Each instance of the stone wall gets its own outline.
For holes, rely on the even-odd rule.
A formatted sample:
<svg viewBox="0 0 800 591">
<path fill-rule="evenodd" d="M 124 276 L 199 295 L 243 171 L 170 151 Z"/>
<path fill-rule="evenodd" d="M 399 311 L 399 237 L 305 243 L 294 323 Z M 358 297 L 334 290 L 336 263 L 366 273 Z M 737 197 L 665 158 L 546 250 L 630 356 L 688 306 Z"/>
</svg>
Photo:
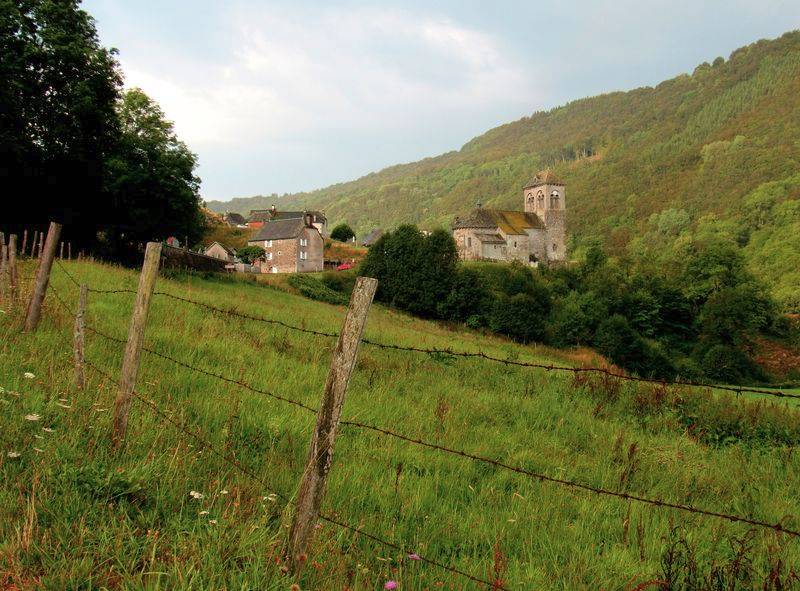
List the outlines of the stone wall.
<svg viewBox="0 0 800 591">
<path fill-rule="evenodd" d="M 162 268 L 192 269 L 201 271 L 224 272 L 227 261 L 197 253 L 184 249 L 163 244 L 162 249 L 161 262 Z"/>
</svg>

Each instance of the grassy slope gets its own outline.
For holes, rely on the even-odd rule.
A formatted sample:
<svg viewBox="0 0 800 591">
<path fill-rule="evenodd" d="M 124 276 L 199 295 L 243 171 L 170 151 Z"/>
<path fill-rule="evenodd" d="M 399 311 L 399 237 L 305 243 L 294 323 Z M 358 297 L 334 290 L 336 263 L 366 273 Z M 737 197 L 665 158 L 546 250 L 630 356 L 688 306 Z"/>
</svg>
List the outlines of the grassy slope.
<svg viewBox="0 0 800 591">
<path fill-rule="evenodd" d="M 653 231 L 650 215 L 671 208 L 686 210 L 693 228 L 709 213 L 731 222 L 733 234 L 746 224 L 743 205 L 749 197 L 769 182 L 786 184 L 777 194 L 777 202 L 800 199 L 800 117 L 800 32 L 791 32 L 778 39 L 759 42 L 735 51 L 729 59 L 699 66 L 691 75 L 682 75 L 658 85 L 584 99 L 495 128 L 467 143 L 461 150 L 409 164 L 397 165 L 365 177 L 312 192 L 285 197 L 285 207 L 324 209 L 333 224 L 346 219 L 360 234 L 374 227 L 391 227 L 403 222 L 449 226 L 454 215 L 466 213 L 478 200 L 491 207 L 520 208 L 520 187 L 540 168 L 552 165 L 567 184 L 568 230 L 577 244 L 599 237 L 614 253 L 622 253 L 631 240 Z M 800 212 L 774 211 L 761 214 L 765 219 L 746 249 L 755 272 L 771 285 L 780 300 L 791 306 L 800 305 L 790 294 L 800 290 L 800 242 Z M 274 197 L 257 197 L 209 204 L 212 208 L 245 211 L 274 202 Z M 592 158 L 580 157 L 586 145 L 594 149 Z"/>
<path fill-rule="evenodd" d="M 0 441 L 0 584 L 6 588 L 287 589 L 275 558 L 286 533 L 282 503 L 264 499 L 270 492 L 157 422 L 141 403 L 133 405 L 127 450 L 113 458 L 107 444 L 115 386 L 93 374 L 85 393 L 71 387 L 70 350 L 71 320 L 49 296 L 43 324 L 35 335 L 19 334 L 14 316 L 0 313 L 0 384 L 3 388 Z M 452 361 L 362 347 L 343 415 L 566 478 L 773 521 L 800 513 L 800 458 L 788 448 L 736 445 L 709 448 L 688 435 L 668 413 L 634 418 L 611 404 L 602 405 L 568 377 L 465 360 Z M 619 589 L 656 577 L 665 537 L 673 526 L 686 526 L 702 558 L 728 546 L 727 537 L 743 533 L 741 526 L 574 491 L 347 428 L 340 435 L 324 510 L 423 554 L 482 576 L 490 576 L 495 546 L 507 559 L 506 582 L 514 589 Z M 144 354 L 139 390 L 175 416 L 190 423 L 280 491 L 292 492 L 303 465 L 314 417 L 295 408 L 193 373 Z M 320 393 L 333 343 L 269 326 L 212 315 L 156 297 L 148 327 L 147 344 L 172 356 L 315 405 Z M 301 585 L 302 589 L 379 589 L 388 578 L 398 579 L 403 590 L 474 588 L 468 582 L 326 525 L 322 528 Z M 337 330 L 344 311 L 265 286 L 192 279 L 160 281 L 160 289 L 320 329 Z M 559 360 L 557 353 L 447 329 L 375 306 L 370 315 L 366 336 L 399 344 L 480 349 L 501 356 Z M 118 336 L 125 336 L 132 295 L 90 295 L 88 321 Z M 90 263 L 70 263 L 70 270 L 99 288 L 136 287 L 135 273 Z M 88 334 L 87 357 L 116 375 L 121 361 L 120 347 Z M 776 543 L 776 535 L 760 533 L 754 539 L 756 567 L 763 574 L 767 545 Z M 77 291 L 56 268 L 52 284 L 74 304 Z M 799 562 L 800 547 L 784 539 L 776 545 L 790 565 Z M 206 495 L 200 502 L 189 497 L 191 489 Z M 24 420 L 31 412 L 40 415 L 39 421 Z M 784 522 L 798 528 L 797 517 Z"/>
</svg>

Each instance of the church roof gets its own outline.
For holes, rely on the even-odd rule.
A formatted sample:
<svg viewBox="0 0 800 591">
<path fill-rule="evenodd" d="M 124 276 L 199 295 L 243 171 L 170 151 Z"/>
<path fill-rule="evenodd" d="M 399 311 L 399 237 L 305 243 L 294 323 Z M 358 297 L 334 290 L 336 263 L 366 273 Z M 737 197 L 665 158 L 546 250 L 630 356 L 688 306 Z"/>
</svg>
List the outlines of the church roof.
<svg viewBox="0 0 800 591">
<path fill-rule="evenodd" d="M 507 234 L 523 235 L 527 229 L 545 229 L 542 221 L 536 214 L 525 212 L 477 208 L 464 218 L 455 218 L 453 225 L 453 229 L 464 228 L 475 228 L 498 229 Z"/>
<path fill-rule="evenodd" d="M 475 235 L 476 239 L 485 244 L 506 244 L 506 240 L 500 235 L 495 233 L 482 233 L 476 232 Z"/>
<path fill-rule="evenodd" d="M 551 185 L 555 185 L 564 186 L 564 183 L 549 169 L 538 172 L 532 180 L 522 188 L 525 189 L 548 184 Z"/>
</svg>

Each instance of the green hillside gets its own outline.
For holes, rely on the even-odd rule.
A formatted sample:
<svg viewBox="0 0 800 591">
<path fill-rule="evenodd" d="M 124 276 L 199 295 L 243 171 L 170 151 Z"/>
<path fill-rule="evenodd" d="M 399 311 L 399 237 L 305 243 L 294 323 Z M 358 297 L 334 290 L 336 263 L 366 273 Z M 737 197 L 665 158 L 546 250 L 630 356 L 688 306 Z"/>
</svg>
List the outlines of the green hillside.
<svg viewBox="0 0 800 591">
<path fill-rule="evenodd" d="M 720 58 L 658 85 L 584 99 L 495 128 L 466 144 L 461 150 L 414 163 L 395 166 L 359 179 L 316 191 L 279 198 L 284 207 L 304 207 L 325 210 L 333 223 L 345 219 L 361 233 L 375 226 L 390 227 L 406 221 L 426 227 L 449 225 L 454 215 L 468 211 L 478 200 L 491 207 L 519 208 L 521 186 L 539 169 L 552 166 L 567 184 L 568 224 L 574 255 L 579 258 L 583 245 L 599 238 L 613 254 L 644 258 L 667 265 L 697 233 L 727 233 L 744 248 L 753 271 L 772 287 L 774 295 L 790 310 L 800 307 L 800 150 L 800 32 L 793 31 L 775 40 L 761 41 L 734 51 L 728 60 Z M 274 202 L 275 197 L 255 197 L 208 204 L 212 209 L 245 211 Z"/>
</svg>

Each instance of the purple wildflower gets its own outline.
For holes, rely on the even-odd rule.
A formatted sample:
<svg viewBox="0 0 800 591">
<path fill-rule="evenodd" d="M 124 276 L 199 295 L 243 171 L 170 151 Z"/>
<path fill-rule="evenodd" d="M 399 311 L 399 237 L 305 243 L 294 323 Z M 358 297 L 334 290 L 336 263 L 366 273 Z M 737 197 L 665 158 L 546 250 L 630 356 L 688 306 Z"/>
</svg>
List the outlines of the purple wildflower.
<svg viewBox="0 0 800 591">
<path fill-rule="evenodd" d="M 384 588 L 384 589 L 389 590 L 393 590 L 397 589 L 398 585 L 397 581 L 391 580 L 390 580 L 385 583 Z"/>
</svg>

